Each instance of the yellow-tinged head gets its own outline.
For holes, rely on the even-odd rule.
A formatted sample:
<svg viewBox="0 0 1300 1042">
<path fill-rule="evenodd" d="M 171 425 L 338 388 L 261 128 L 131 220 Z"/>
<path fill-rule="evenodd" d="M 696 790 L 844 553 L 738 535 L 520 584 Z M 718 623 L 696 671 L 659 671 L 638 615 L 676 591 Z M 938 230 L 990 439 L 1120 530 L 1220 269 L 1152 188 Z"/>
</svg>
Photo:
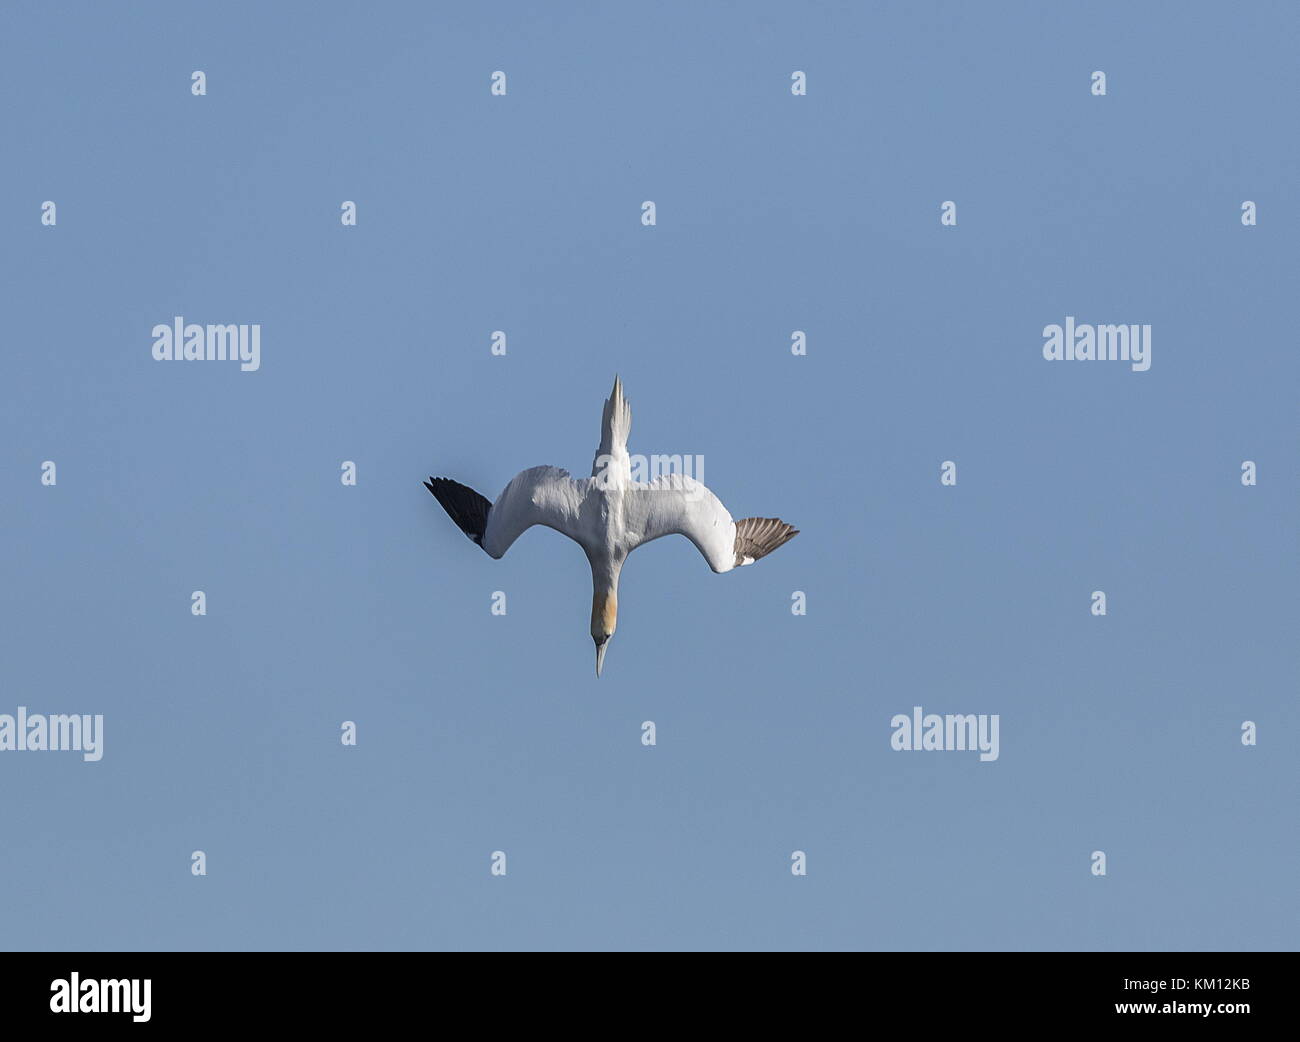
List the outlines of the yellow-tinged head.
<svg viewBox="0 0 1300 1042">
<path fill-rule="evenodd" d="M 596 646 L 596 674 L 598 678 L 601 674 L 605 653 L 616 628 L 617 622 L 617 595 L 611 591 L 598 591 L 593 594 L 591 622 L 591 634 Z"/>
</svg>

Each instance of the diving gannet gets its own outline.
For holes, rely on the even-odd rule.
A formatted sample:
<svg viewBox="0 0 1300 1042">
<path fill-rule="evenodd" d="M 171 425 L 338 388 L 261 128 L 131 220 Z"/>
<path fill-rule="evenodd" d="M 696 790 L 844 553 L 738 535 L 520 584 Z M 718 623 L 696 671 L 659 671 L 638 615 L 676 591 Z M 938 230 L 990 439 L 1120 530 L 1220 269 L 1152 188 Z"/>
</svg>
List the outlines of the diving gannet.
<svg viewBox="0 0 1300 1042">
<path fill-rule="evenodd" d="M 690 539 L 716 574 L 760 560 L 798 534 L 798 530 L 777 518 L 746 518 L 735 522 L 720 500 L 702 484 L 683 474 L 666 474 L 649 483 L 633 482 L 627 444 L 631 421 L 631 408 L 618 377 L 603 408 L 601 439 L 590 478 L 575 479 L 565 470 L 549 466 L 533 467 L 516 475 L 492 504 L 475 490 L 446 478 L 429 478 L 424 484 L 464 533 L 494 558 L 499 560 L 526 529 L 539 524 L 555 529 L 580 544 L 590 563 L 594 586 L 590 630 L 596 649 L 596 676 L 601 676 L 605 654 L 617 624 L 617 590 L 622 565 L 633 549 L 662 536 L 678 533 Z"/>
</svg>

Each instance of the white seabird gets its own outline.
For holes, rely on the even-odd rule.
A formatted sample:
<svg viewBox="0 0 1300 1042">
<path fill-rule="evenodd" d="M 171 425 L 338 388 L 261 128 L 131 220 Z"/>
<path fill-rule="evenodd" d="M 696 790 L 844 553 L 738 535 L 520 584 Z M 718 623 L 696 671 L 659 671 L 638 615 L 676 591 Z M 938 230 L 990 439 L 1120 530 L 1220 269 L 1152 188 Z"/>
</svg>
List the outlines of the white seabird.
<svg viewBox="0 0 1300 1042">
<path fill-rule="evenodd" d="M 610 396 L 604 404 L 601 439 L 590 478 L 574 479 L 563 469 L 544 465 L 524 470 L 511 480 L 493 504 L 474 490 L 449 479 L 431 477 L 424 484 L 464 533 L 494 558 L 499 560 L 526 529 L 539 524 L 555 529 L 581 545 L 590 563 L 594 582 L 590 632 L 596 646 L 596 676 L 601 676 L 605 652 L 616 628 L 618 583 L 622 565 L 633 549 L 662 536 L 679 533 L 692 541 L 715 573 L 754 563 L 798 534 L 798 530 L 776 518 L 746 518 L 735 522 L 720 500 L 702 484 L 683 474 L 669 474 L 649 483 L 632 482 L 627 440 L 631 423 L 631 409 L 617 376 Z"/>
</svg>

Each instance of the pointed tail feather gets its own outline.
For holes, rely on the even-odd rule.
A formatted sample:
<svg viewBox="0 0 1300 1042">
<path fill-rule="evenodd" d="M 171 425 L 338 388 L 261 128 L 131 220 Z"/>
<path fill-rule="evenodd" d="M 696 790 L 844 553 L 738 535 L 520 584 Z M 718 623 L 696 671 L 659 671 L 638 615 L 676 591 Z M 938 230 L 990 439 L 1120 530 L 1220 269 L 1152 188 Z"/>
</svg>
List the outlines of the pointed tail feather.
<svg viewBox="0 0 1300 1042">
<path fill-rule="evenodd" d="M 606 401 L 603 408 L 601 440 L 599 454 L 607 456 L 611 456 L 625 449 L 631 426 L 631 413 L 630 404 L 624 396 L 620 378 L 616 376 L 610 397 Z"/>
</svg>

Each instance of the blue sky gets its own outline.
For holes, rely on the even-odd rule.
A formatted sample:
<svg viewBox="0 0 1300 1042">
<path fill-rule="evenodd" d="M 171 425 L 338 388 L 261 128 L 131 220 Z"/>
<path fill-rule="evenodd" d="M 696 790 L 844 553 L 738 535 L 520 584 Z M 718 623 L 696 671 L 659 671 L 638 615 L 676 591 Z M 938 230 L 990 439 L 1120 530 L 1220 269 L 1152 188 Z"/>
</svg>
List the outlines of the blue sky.
<svg viewBox="0 0 1300 1042">
<path fill-rule="evenodd" d="M 9 364 L 0 391 L 4 501 L 3 712 L 104 714 L 105 754 L 0 752 L 0 883 L 10 895 L 0 945 L 10 949 L 1280 949 L 1296 945 L 1296 194 L 1297 13 L 1293 4 L 235 4 L 5 5 L 0 33 L 1 261 Z M 618 634 L 597 682 L 588 627 L 590 576 L 578 547 L 539 528 L 494 562 L 463 538 L 420 483 L 444 474 L 494 496 L 518 469 L 546 463 L 587 474 L 614 372 L 633 403 L 632 451 L 704 455 L 705 479 L 736 516 L 782 516 L 803 534 L 755 567 L 716 577 L 684 539 L 647 545 L 623 569 Z M 261 324 L 262 368 L 153 361 L 151 327 L 179 315 L 192 322 Z M 1077 321 L 1152 325 L 1153 367 L 1044 361 L 1043 326 Z M 1000 715 L 1001 756 L 891 750 L 891 717 L 925 710 Z M 340 461 L 357 462 L 357 487 L 339 484 Z M 339 744 L 341 721 L 357 721 L 357 747 Z M 491 331 L 507 331 L 507 356 L 489 354 Z M 939 485 L 941 461 L 957 462 L 957 486 Z M 958 226 L 940 226 L 942 201 L 957 202 Z M 791 71 L 807 72 L 808 96 L 791 96 Z M 509 856 L 504 879 L 488 874 L 493 850 Z M 1091 591 L 1107 592 L 1108 615 L 1089 614 Z M 1240 744 L 1241 721 L 1257 722 L 1258 746 Z M 357 226 L 340 225 L 341 201 L 357 202 Z M 791 851 L 807 852 L 808 875 L 791 876 Z M 488 93 L 492 71 L 508 74 L 506 97 Z M 206 591 L 208 615 L 190 615 L 192 590 Z M 807 356 L 790 354 L 791 331 L 807 332 Z M 1258 485 L 1241 485 L 1241 461 L 1257 462 Z"/>
</svg>

